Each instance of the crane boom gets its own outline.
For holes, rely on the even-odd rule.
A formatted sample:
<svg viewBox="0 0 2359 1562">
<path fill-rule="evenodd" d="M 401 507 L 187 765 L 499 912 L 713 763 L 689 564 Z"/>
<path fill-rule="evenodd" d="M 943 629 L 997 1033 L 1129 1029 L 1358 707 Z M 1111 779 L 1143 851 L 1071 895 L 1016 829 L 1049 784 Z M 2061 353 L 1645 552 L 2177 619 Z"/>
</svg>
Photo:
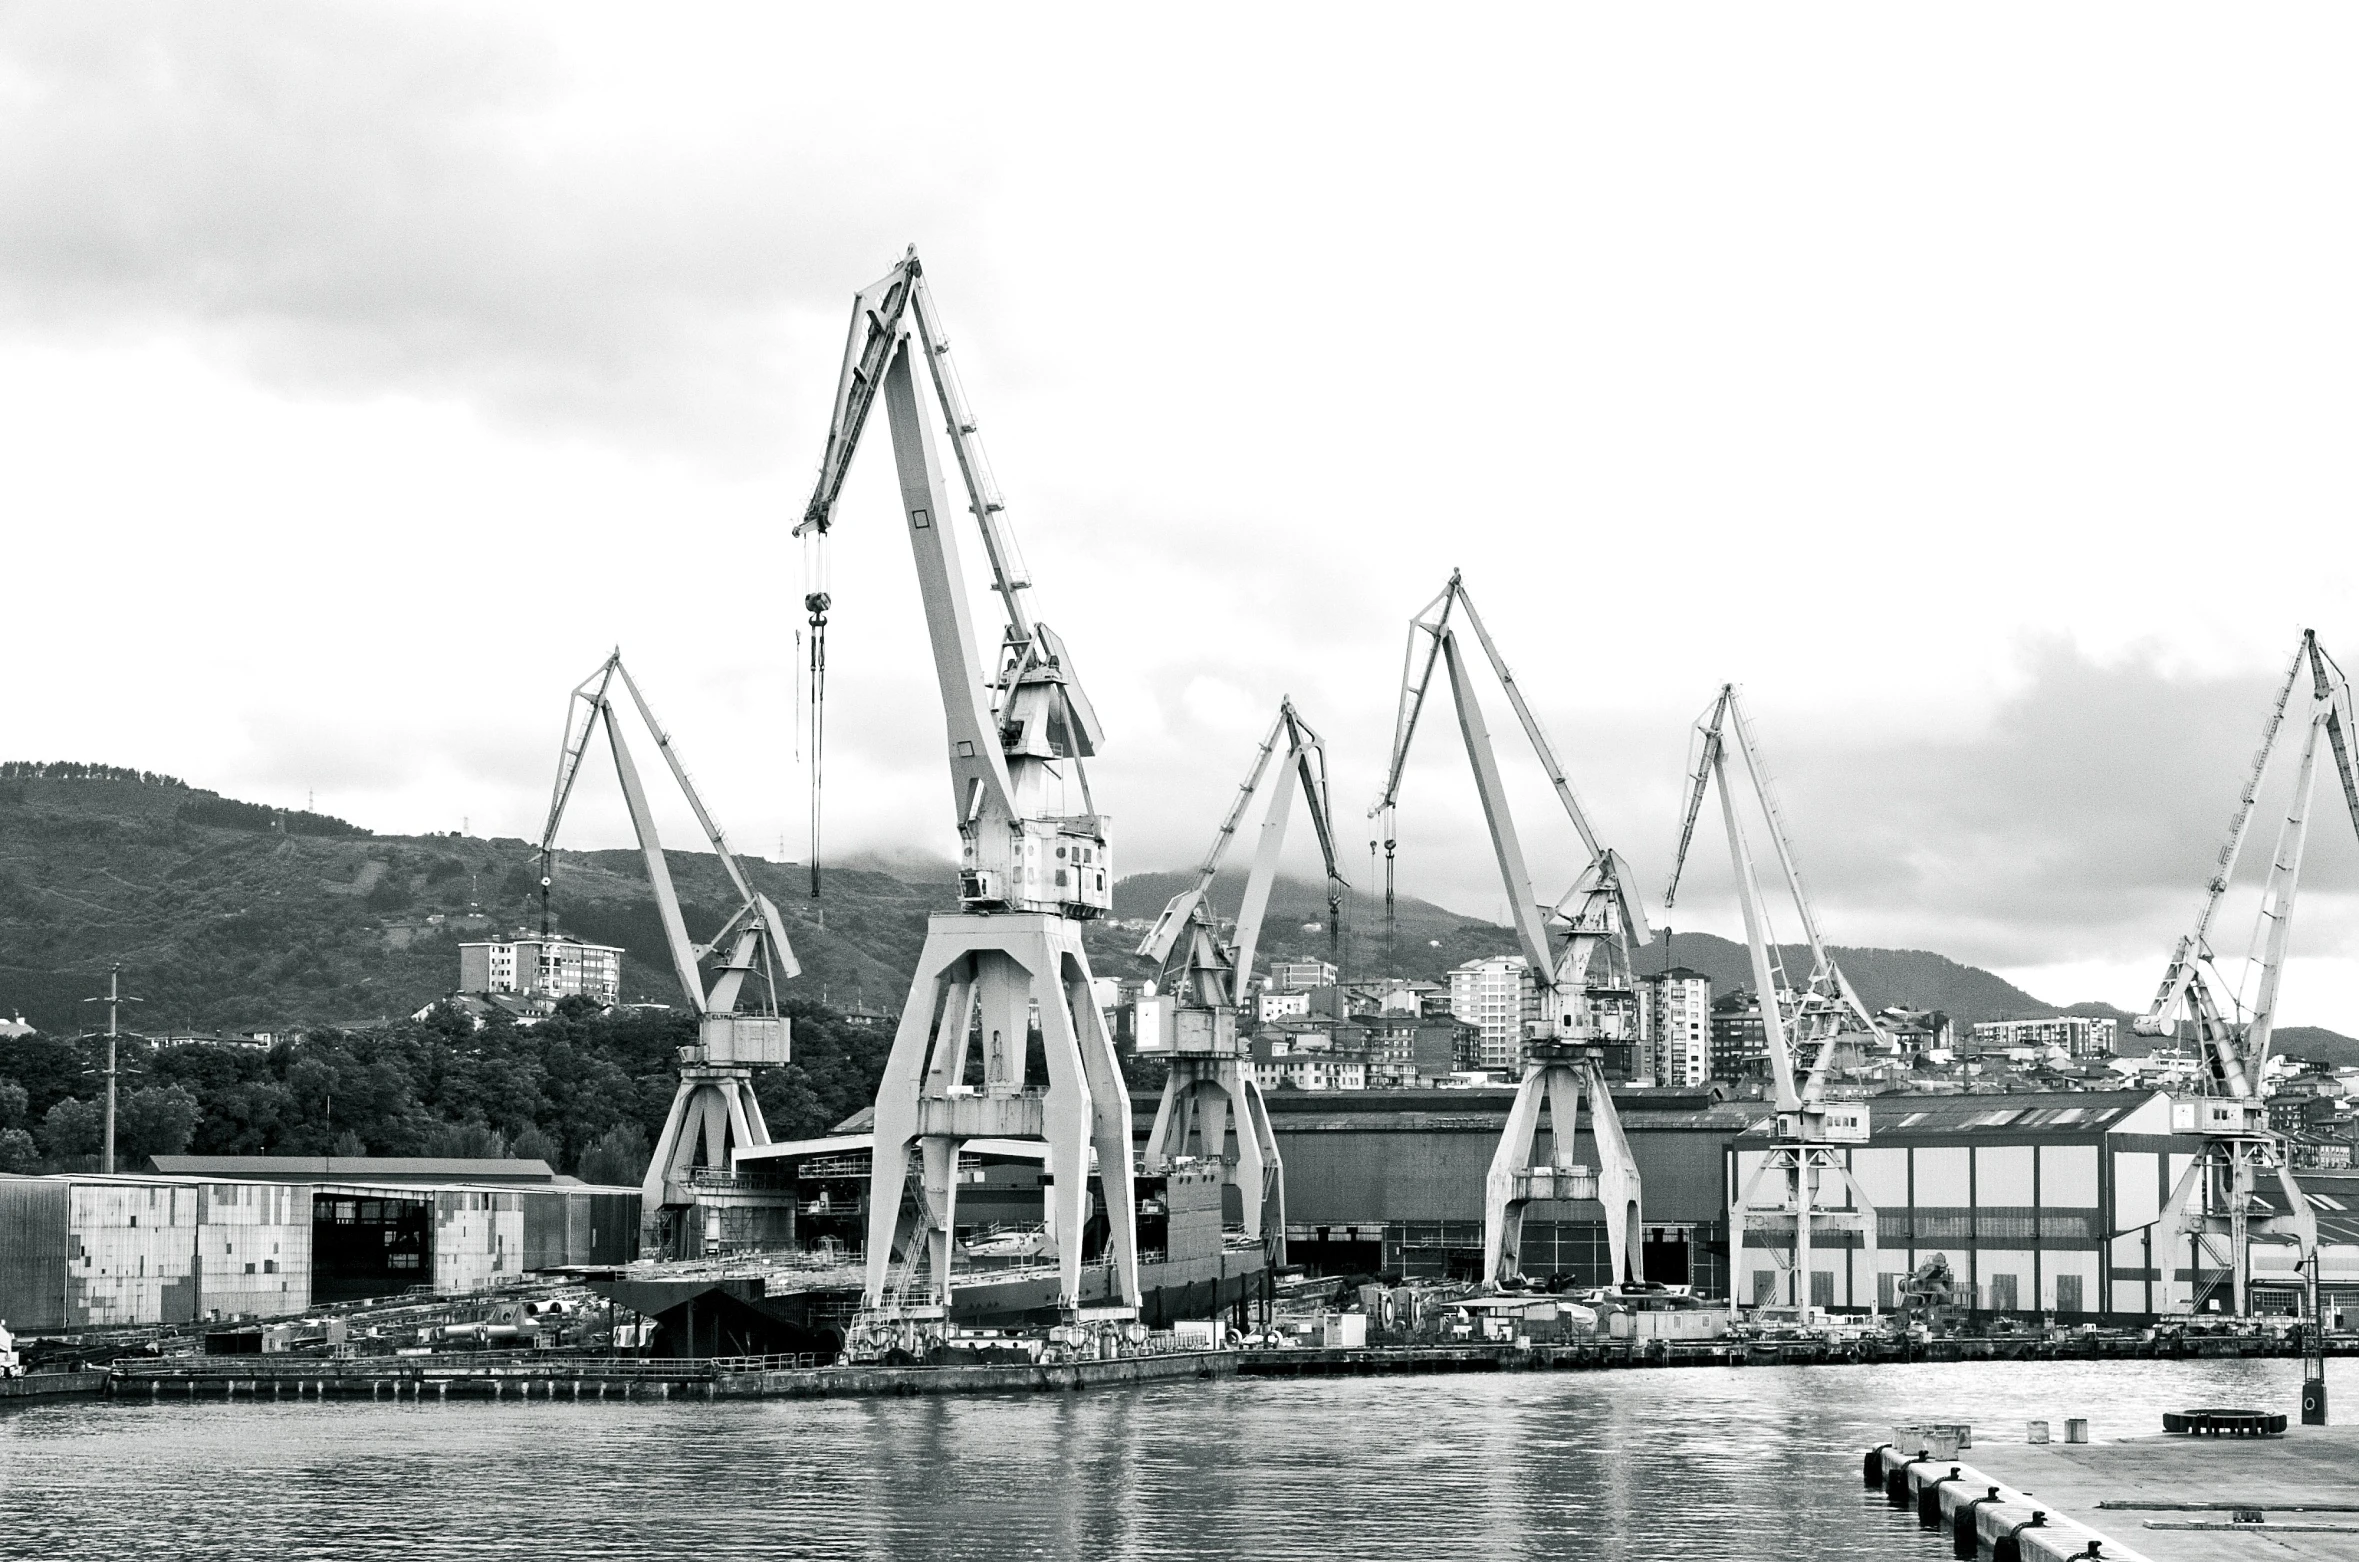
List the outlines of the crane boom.
<svg viewBox="0 0 2359 1562">
<path fill-rule="evenodd" d="M 1084 761 L 1099 752 L 1104 734 L 1063 640 L 1032 610 L 1028 578 L 914 247 L 889 273 L 857 296 L 818 480 L 795 533 L 826 539 L 868 416 L 881 398 L 892 428 L 896 473 L 917 569 L 948 733 L 954 819 L 962 843 L 961 902 L 974 910 L 1041 910 L 1077 919 L 1099 916 L 1111 907 L 1112 872 L 1101 819 L 1093 812 Z M 984 656 L 972 621 L 947 482 L 911 367 L 912 354 L 923 354 L 969 511 L 977 525 L 1006 622 L 992 661 Z M 1078 813 L 1065 797 L 1068 773 L 1082 793 Z"/>
<path fill-rule="evenodd" d="M 1775 793 L 1771 775 L 1754 740 L 1741 703 L 1732 685 L 1727 688 L 1727 711 L 1803 929 L 1813 957 L 1812 988 L 1830 984 L 1834 995 L 1878 1042 L 1889 1042 L 1889 1038 L 1834 960 L 1820 932 Z"/>
<path fill-rule="evenodd" d="M 1516 715 L 1536 753 L 1563 808 L 1592 860 L 1602 855 L 1602 848 L 1572 785 L 1540 721 L 1527 702 L 1513 674 L 1485 626 L 1471 598 L 1461 585 L 1456 593 L 1467 618 Z"/>
<path fill-rule="evenodd" d="M 1452 631 L 1444 630 L 1439 638 L 1464 739 L 1508 903 L 1510 918 L 1536 982 L 1546 991 L 1556 988 L 1555 963 L 1498 767 L 1493 742 Z"/>
<path fill-rule="evenodd" d="M 1272 759 L 1285 747 L 1258 839 L 1233 937 L 1220 953 L 1229 969 L 1228 992 L 1242 1002 L 1275 878 L 1295 792 L 1300 791 L 1321 849 L 1331 930 L 1349 885 L 1339 866 L 1322 741 L 1285 696 L 1278 711 L 1189 888 L 1172 898 L 1135 952 L 1165 968 L 1182 934 L 1193 927 L 1210 932 L 1209 892 L 1224 856 L 1269 773 Z"/>
<path fill-rule="evenodd" d="M 1462 609 L 1589 857 L 1589 866 L 1566 899 L 1604 897 L 1613 900 L 1622 936 L 1644 943 L 1648 935 L 1645 915 L 1618 854 L 1602 847 L 1553 745 L 1475 607 L 1460 572 L 1454 572 L 1444 589 L 1412 618 L 1391 756 L 1384 786 L 1368 815 L 1382 817 L 1387 859 L 1387 904 L 1393 896 L 1392 867 L 1397 837 L 1395 814 L 1410 749 L 1437 667 L 1446 669 L 1520 945 L 1544 989 L 1558 985 L 1560 961 L 1548 953 L 1544 924 L 1497 766 L 1495 748 L 1458 646 L 1451 615 Z M 1426 638 L 1422 668 L 1418 659 L 1420 635 Z"/>
<path fill-rule="evenodd" d="M 2255 810 L 2259 789 L 2271 760 L 2296 683 L 2308 658 L 2315 639 L 2305 632 L 2281 683 L 2264 725 L 2261 745 L 2255 752 L 2232 817 L 2228 839 L 2220 851 L 2194 926 L 2178 943 L 2148 1011 L 2133 1023 L 2133 1029 L 2143 1034 L 2162 1034 L 2169 1027 L 2171 1014 L 2182 1006 L 2200 962 L 2208 957 L 2208 930 L 2235 870 Z M 2359 820 L 2359 795 L 2352 796 L 2353 817 Z M 2349 773 L 2347 756 L 2337 753 L 2345 774 Z"/>
<path fill-rule="evenodd" d="M 1221 862 L 1262 781 L 1273 752 L 1286 730 L 1286 712 L 1282 708 L 1261 744 L 1247 776 L 1220 823 L 1213 842 L 1200 864 L 1194 885 L 1171 900 L 1136 950 L 1137 955 L 1161 965 L 1168 957 L 1182 927 L 1209 892 Z"/>
<path fill-rule="evenodd" d="M 1696 766 L 1689 776 L 1681 834 L 1663 903 L 1673 904 L 1705 792 L 1718 786 L 1755 973 L 1771 1061 L 1785 1111 L 1822 1100 L 1843 1012 L 1881 1043 L 1890 1038 L 1859 996 L 1823 939 L 1765 762 L 1734 685 L 1724 683 L 1707 715 L 1697 723 Z M 1813 962 L 1809 978 L 1789 1001 L 1778 996 L 1789 988 L 1768 922 L 1751 848 L 1735 805 L 1727 763 L 1732 738 L 1771 840 L 1789 894 L 1799 915 Z M 1810 1042 L 1812 1055 L 1806 1060 L 1795 1058 L 1795 1047 Z"/>
<path fill-rule="evenodd" d="M 722 831 L 696 791 L 678 751 L 625 665 L 619 648 L 573 691 L 556 782 L 538 853 L 543 865 L 544 936 L 549 932 L 548 907 L 555 843 L 593 731 L 603 725 L 637 843 L 645 862 L 673 969 L 691 1009 L 699 1014 L 726 1013 L 733 1007 L 739 986 L 757 956 L 766 960 L 772 981 L 801 974 L 777 907 L 751 886 Z M 697 944 L 689 935 L 657 827 L 632 753 L 616 718 L 611 689 L 618 679 L 629 694 L 740 898 L 740 908 L 709 944 Z M 700 979 L 699 961 L 726 941 L 735 943 L 732 958 L 709 993 Z"/>
</svg>

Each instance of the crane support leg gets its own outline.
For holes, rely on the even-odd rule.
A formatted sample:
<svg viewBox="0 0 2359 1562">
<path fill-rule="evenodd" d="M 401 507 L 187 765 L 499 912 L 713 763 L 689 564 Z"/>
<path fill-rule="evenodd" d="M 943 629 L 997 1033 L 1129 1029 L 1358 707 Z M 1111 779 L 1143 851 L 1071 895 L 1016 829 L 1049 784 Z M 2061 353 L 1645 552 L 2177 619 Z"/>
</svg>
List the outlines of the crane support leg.
<svg viewBox="0 0 2359 1562">
<path fill-rule="evenodd" d="M 1242 1058 L 1223 1055 L 1207 1058 L 1174 1057 L 1142 1160 L 1148 1174 L 1164 1174 L 1176 1159 L 1195 1157 L 1221 1164 L 1226 1184 L 1238 1190 L 1242 1222 L 1247 1239 L 1275 1251 L 1282 1263 L 1284 1239 L 1283 1166 L 1264 1101 Z M 1232 1124 L 1237 1144 L 1233 1156 L 1227 1148 Z"/>
<path fill-rule="evenodd" d="M 770 1143 L 770 1136 L 752 1088 L 751 1069 L 701 1065 L 683 1066 L 672 1104 L 651 1156 L 642 1190 L 643 1246 L 677 1258 L 701 1254 L 702 1237 L 683 1216 L 697 1202 L 694 1177 L 700 1150 L 705 1167 L 717 1172 L 728 1170 L 737 1147 Z"/>
<path fill-rule="evenodd" d="M 1556 1059 L 1528 1064 L 1485 1181 L 1485 1280 L 1496 1285 L 1521 1274 L 1521 1240 L 1527 1204 L 1534 1201 L 1594 1202 L 1602 1205 L 1614 1284 L 1630 1278 L 1630 1256 L 1641 1236 L 1641 1181 L 1600 1067 L 1595 1061 Z M 1595 1170 L 1574 1164 L 1579 1104 L 1585 1093 L 1600 1164 Z M 1533 1148 L 1543 1101 L 1549 1107 L 1552 1154 L 1546 1167 L 1533 1165 Z"/>
<path fill-rule="evenodd" d="M 1520 1274 L 1520 1238 L 1526 1199 L 1517 1197 L 1520 1171 L 1529 1168 L 1548 1071 L 1546 1065 L 1528 1065 L 1511 1108 L 1485 1182 L 1485 1241 L 1483 1279 L 1490 1284 Z M 1568 1127 L 1555 1125 L 1558 1136 L 1570 1138 Z"/>
<path fill-rule="evenodd" d="M 1283 1162 L 1260 1085 L 1240 1069 L 1244 1111 L 1239 1131 L 1240 1156 L 1239 1171 L 1242 1200 L 1250 1226 L 1249 1234 L 1259 1239 L 1273 1269 L 1286 1263 L 1286 1217 Z"/>
<path fill-rule="evenodd" d="M 899 1305 L 887 1288 L 911 1145 L 925 1145 L 923 1206 L 936 1307 L 948 1307 L 957 1143 L 978 1137 L 1029 1140 L 1045 1144 L 1046 1223 L 1059 1260 L 1059 1304 L 1068 1311 L 1081 1306 L 1082 1248 L 1092 1159 L 1110 1214 L 1114 1303 L 1135 1309 L 1140 1299 L 1134 1233 L 1129 1110 L 1111 1038 L 1091 996 L 1089 967 L 1075 922 L 1042 912 L 997 915 L 939 914 L 930 919 L 927 942 L 878 1092 L 864 1301 L 872 1312 Z M 967 1062 L 970 1003 L 978 1017 L 984 1081 L 980 1094 L 959 1087 Z M 1026 1089 L 1030 1023 L 1036 1012 L 1046 1080 L 1045 1092 Z"/>
<path fill-rule="evenodd" d="M 1592 1058 L 1582 1065 L 1581 1076 L 1586 1093 L 1592 1135 L 1599 1154 L 1598 1199 L 1604 1207 L 1611 1262 L 1617 1281 L 1638 1278 L 1630 1269 L 1631 1255 L 1641 1249 L 1642 1204 L 1640 1175 L 1614 1105 L 1602 1065 Z"/>
<path fill-rule="evenodd" d="M 2185 1307 L 2179 1304 L 2178 1281 L 2179 1260 L 2190 1231 L 2190 1209 L 2203 1182 L 2212 1153 L 2209 1147 L 2193 1159 L 2177 1180 L 2169 1201 L 2157 1222 L 2155 1242 L 2159 1277 L 2156 1313 L 2192 1311 L 2195 1286 L 2200 1284 L 2200 1245 L 2197 1250 L 2194 1276 Z"/>
</svg>

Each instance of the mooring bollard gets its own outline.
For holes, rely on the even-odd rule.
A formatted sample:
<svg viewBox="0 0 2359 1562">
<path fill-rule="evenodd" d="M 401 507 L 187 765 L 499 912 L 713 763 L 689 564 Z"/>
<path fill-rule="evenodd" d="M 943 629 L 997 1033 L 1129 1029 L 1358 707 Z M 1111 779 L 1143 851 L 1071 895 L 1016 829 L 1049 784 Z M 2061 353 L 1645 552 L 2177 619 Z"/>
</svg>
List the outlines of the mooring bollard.
<svg viewBox="0 0 2359 1562">
<path fill-rule="evenodd" d="M 2043 1445 L 2050 1442 L 2050 1423 L 2045 1420 L 2032 1420 L 2027 1423 L 2027 1443 L 2037 1445 Z"/>
<path fill-rule="evenodd" d="M 2085 1444 L 2089 1441 L 2088 1434 L 2088 1422 L 2086 1418 L 2070 1418 L 2065 1422 L 2066 1432 L 2065 1440 L 2067 1444 Z"/>
</svg>

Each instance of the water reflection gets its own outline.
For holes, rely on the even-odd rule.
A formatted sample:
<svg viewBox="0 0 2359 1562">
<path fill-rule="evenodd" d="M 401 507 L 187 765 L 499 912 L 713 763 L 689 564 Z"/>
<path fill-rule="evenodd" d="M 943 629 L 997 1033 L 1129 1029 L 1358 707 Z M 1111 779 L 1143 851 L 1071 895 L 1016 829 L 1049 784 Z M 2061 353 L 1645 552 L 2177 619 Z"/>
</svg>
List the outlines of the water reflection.
<svg viewBox="0 0 2359 1562">
<path fill-rule="evenodd" d="M 2295 1404 L 2299 1363 L 2250 1362 L 1701 1370 L 1288 1383 L 1200 1383 L 998 1399 L 689 1404 L 125 1403 L 33 1406 L 0 1413 L 0 1551 L 32 1557 L 179 1558 L 997 1558 L 1185 1559 L 1275 1555 L 1623 1559 L 1887 1558 L 1920 1554 L 1912 1520 L 1857 1487 L 1857 1453 L 1898 1419 L 1968 1419 L 1990 1440 L 2019 1440 L 2024 1419 L 2089 1416 L 2100 1439 L 2156 1431 L 2161 1409 L 2199 1403 Z"/>
</svg>

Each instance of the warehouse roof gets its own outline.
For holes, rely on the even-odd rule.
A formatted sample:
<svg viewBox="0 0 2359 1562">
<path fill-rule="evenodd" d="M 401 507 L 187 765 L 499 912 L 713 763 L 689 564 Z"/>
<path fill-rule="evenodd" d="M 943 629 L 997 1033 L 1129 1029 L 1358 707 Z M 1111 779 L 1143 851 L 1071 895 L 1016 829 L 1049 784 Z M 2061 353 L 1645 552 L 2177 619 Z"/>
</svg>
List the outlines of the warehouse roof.
<svg viewBox="0 0 2359 1562">
<path fill-rule="evenodd" d="M 1949 1095 L 1889 1095 L 1868 1098 L 1871 1137 L 1878 1141 L 1900 1138 L 1994 1134 L 2018 1138 L 2026 1134 L 2076 1136 L 2129 1131 L 2132 1116 L 2167 1099 L 2159 1091 L 2143 1090 L 2016 1092 Z M 2166 1112 L 2134 1131 L 2166 1133 L 2171 1130 Z M 1767 1133 L 1766 1121 L 1753 1132 Z"/>
<path fill-rule="evenodd" d="M 542 1159 L 427 1157 L 208 1156 L 160 1155 L 150 1157 L 150 1168 L 158 1174 L 230 1181 L 293 1182 L 554 1184 L 559 1180 L 553 1169 Z"/>
</svg>

